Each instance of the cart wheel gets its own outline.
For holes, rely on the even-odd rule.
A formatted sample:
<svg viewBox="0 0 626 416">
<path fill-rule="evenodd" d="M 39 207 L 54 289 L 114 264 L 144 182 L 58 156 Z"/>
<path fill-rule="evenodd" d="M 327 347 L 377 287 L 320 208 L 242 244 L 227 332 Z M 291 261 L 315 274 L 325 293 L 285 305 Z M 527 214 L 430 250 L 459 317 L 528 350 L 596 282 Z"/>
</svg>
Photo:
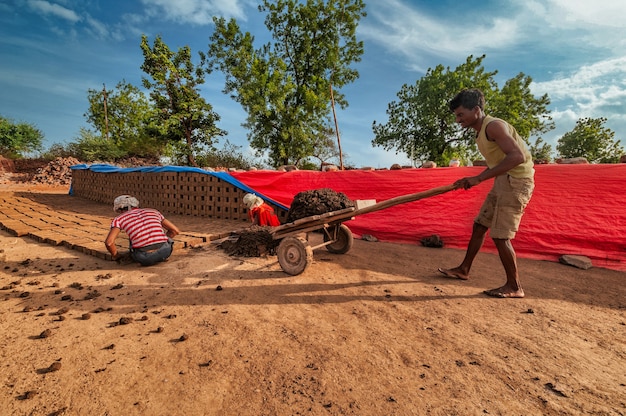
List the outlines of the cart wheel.
<svg viewBox="0 0 626 416">
<path fill-rule="evenodd" d="M 326 245 L 327 250 L 332 253 L 337 254 L 345 254 L 352 248 L 353 244 L 353 236 L 349 228 L 345 224 L 340 224 L 340 225 L 331 229 L 324 233 L 324 241 L 327 242 L 331 240 L 329 236 L 335 236 L 335 241 L 330 244 Z"/>
<path fill-rule="evenodd" d="M 280 243 L 277 249 L 277 255 L 279 263 L 283 271 L 291 275 L 299 275 L 312 263 L 313 257 L 313 251 L 304 237 L 285 237 Z"/>
</svg>

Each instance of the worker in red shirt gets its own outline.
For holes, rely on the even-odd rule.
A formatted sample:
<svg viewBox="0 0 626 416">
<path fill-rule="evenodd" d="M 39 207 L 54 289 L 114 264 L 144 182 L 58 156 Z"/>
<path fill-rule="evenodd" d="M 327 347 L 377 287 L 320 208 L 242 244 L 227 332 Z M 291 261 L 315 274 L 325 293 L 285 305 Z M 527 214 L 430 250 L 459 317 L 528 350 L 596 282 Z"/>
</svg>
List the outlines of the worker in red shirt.
<svg viewBox="0 0 626 416">
<path fill-rule="evenodd" d="M 248 214 L 250 219 L 253 224 L 261 226 L 277 226 L 281 225 L 279 220 L 273 209 L 269 204 L 265 203 L 263 199 L 254 194 L 248 193 L 243 197 L 243 204 L 249 209 Z"/>
<path fill-rule="evenodd" d="M 122 230 L 128 235 L 130 247 L 130 254 L 132 259 L 145 266 L 152 265 L 165 260 L 172 254 L 174 242 L 173 238 L 181 231 L 157 210 L 148 208 L 139 208 L 139 202 L 136 198 L 129 195 L 122 195 L 115 198 L 113 210 L 119 215 L 112 220 L 111 228 L 105 241 L 105 245 L 115 261 L 120 257 L 114 242 Z"/>
</svg>

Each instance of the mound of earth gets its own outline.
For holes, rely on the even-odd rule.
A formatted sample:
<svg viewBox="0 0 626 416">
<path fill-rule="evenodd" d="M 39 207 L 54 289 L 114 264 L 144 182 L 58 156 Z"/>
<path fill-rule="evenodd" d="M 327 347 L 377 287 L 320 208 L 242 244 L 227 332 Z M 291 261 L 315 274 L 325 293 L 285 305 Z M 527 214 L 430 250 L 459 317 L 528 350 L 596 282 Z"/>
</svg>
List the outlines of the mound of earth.
<svg viewBox="0 0 626 416">
<path fill-rule="evenodd" d="M 248 229 L 242 230 L 234 233 L 227 239 L 220 243 L 219 247 L 223 249 L 229 256 L 254 257 L 259 257 L 263 255 L 271 255 L 276 254 L 276 248 L 281 241 L 274 240 L 267 227 L 253 225 Z"/>
<path fill-rule="evenodd" d="M 286 221 L 290 222 L 310 216 L 324 214 L 324 213 L 336 211 L 355 206 L 354 202 L 348 198 L 345 194 L 341 193 L 328 188 L 305 191 L 296 194 L 288 212 Z"/>
</svg>

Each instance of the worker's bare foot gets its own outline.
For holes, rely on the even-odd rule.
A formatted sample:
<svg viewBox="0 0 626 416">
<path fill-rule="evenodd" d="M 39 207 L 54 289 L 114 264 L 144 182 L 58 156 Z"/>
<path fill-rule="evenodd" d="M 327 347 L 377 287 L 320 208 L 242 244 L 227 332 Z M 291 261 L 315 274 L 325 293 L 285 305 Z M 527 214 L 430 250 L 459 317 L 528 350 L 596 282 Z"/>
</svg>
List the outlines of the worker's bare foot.
<svg viewBox="0 0 626 416">
<path fill-rule="evenodd" d="M 459 279 L 464 280 L 468 280 L 469 276 L 457 267 L 458 268 L 446 269 L 438 268 L 438 271 L 448 278 Z"/>
<path fill-rule="evenodd" d="M 483 293 L 489 296 L 501 298 L 521 298 L 525 297 L 524 292 L 521 288 L 513 289 L 506 285 L 502 286 L 503 287 L 487 290 L 486 289 Z"/>
</svg>

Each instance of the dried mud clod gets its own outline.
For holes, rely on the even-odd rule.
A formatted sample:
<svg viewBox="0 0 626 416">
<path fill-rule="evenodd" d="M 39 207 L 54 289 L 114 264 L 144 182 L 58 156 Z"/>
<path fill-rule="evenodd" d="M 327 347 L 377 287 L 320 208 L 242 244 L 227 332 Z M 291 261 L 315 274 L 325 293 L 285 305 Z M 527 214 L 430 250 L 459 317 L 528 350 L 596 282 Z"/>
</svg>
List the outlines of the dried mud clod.
<svg viewBox="0 0 626 416">
<path fill-rule="evenodd" d="M 133 318 L 131 317 L 123 317 L 118 320 L 119 325 L 127 325 L 133 322 Z"/>
<path fill-rule="evenodd" d="M 420 241 L 423 246 L 428 247 L 436 248 L 440 248 L 444 247 L 444 242 L 439 235 L 434 234 L 430 236 L 422 238 Z"/>
<path fill-rule="evenodd" d="M 47 329 L 40 333 L 39 338 L 43 339 L 46 338 L 50 337 L 52 335 L 52 331 L 49 329 Z"/>
<path fill-rule="evenodd" d="M 18 400 L 27 400 L 33 398 L 39 392 L 32 390 L 28 390 L 30 391 L 27 391 L 17 397 Z"/>
<path fill-rule="evenodd" d="M 42 373 L 49 373 L 59 371 L 61 368 L 62 367 L 61 362 L 57 361 L 55 361 L 48 367 L 42 370 Z"/>
<path fill-rule="evenodd" d="M 355 206 L 354 202 L 348 198 L 345 194 L 333 190 L 328 188 L 322 188 L 320 189 L 305 191 L 296 194 L 289 209 L 286 220 L 288 223 L 306 217 L 336 211 Z"/>
<path fill-rule="evenodd" d="M 254 225 L 247 229 L 235 232 L 227 239 L 220 243 L 219 247 L 223 249 L 229 256 L 255 257 L 259 257 L 263 255 L 271 255 L 275 254 L 279 241 L 274 240 L 268 228 Z"/>
</svg>

